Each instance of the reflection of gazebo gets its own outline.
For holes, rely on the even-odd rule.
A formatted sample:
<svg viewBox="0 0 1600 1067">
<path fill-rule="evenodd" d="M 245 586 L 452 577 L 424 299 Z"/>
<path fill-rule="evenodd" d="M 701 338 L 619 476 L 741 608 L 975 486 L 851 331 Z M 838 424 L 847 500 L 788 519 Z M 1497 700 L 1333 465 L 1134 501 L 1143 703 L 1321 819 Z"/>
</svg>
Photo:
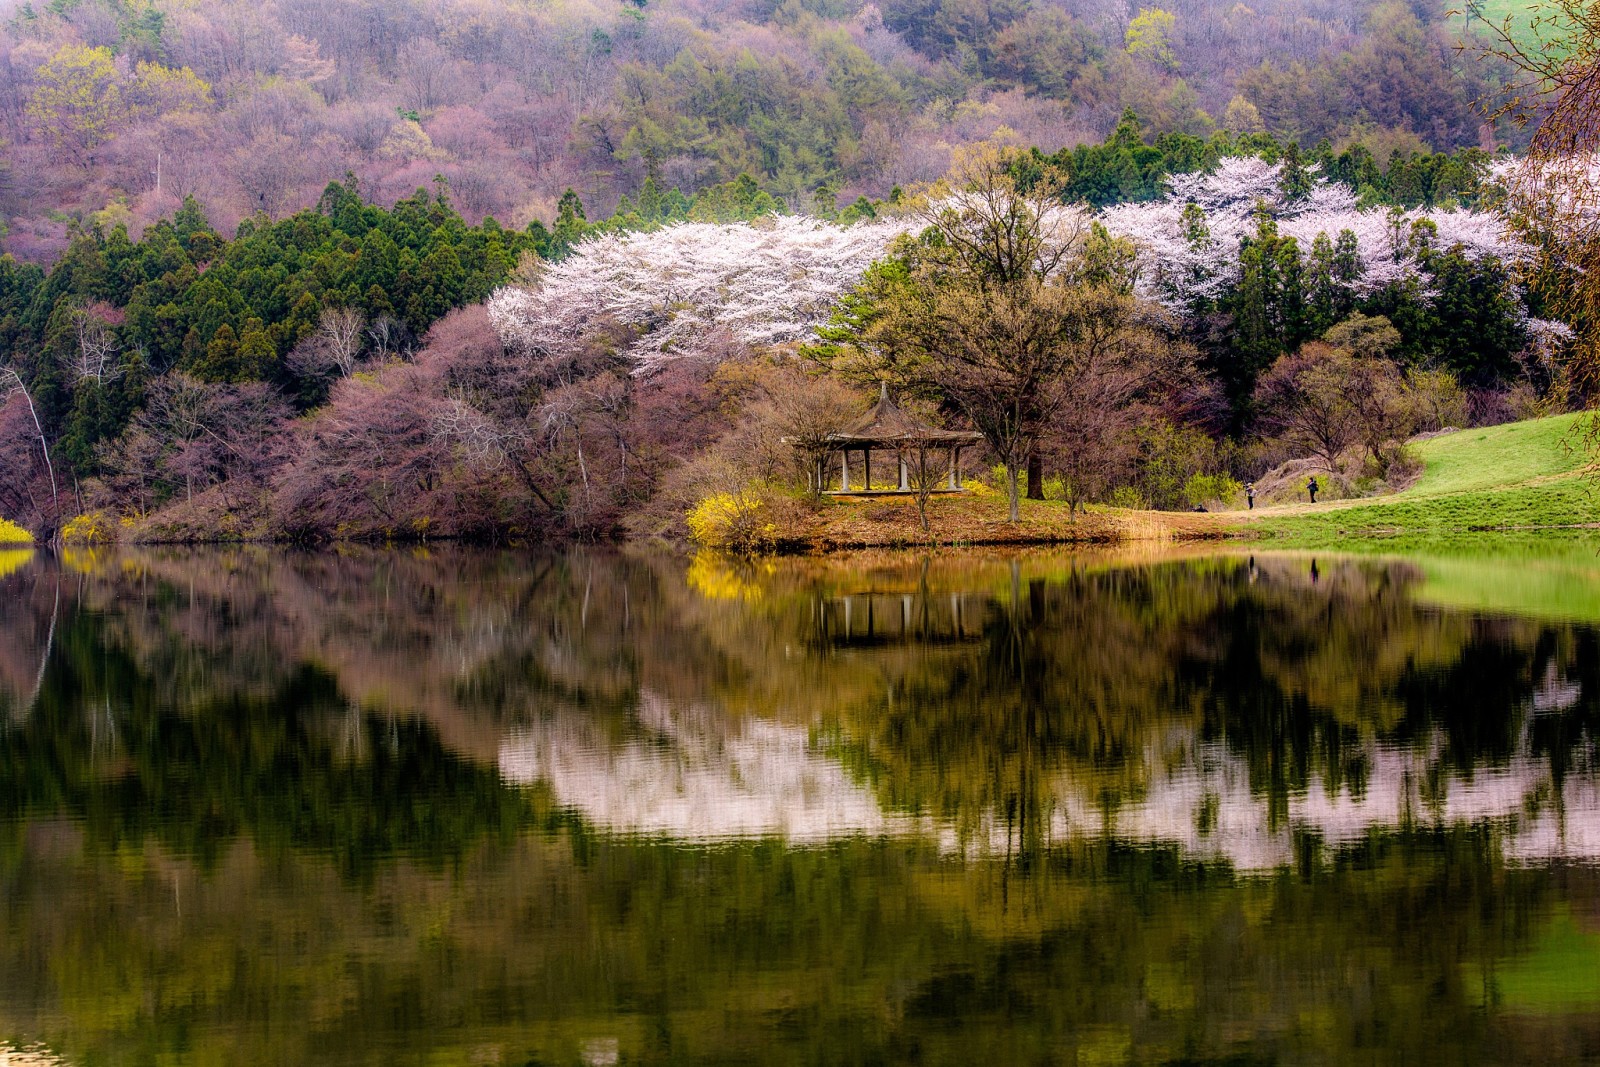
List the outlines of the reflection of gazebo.
<svg viewBox="0 0 1600 1067">
<path fill-rule="evenodd" d="M 948 462 L 948 492 L 960 491 L 959 458 L 961 449 L 981 441 L 983 436 L 976 432 L 939 429 L 920 422 L 903 412 L 889 397 L 886 383 L 875 406 L 843 430 L 825 435 L 826 454 L 839 453 L 841 481 L 837 493 L 913 493 L 908 456 L 924 459 L 929 450 L 945 451 Z M 874 449 L 894 452 L 898 459 L 898 488 L 891 490 L 873 490 L 871 482 L 871 454 Z M 863 487 L 857 491 L 850 486 L 849 453 L 858 450 L 863 454 Z M 819 470 L 818 485 L 823 481 Z"/>
</svg>

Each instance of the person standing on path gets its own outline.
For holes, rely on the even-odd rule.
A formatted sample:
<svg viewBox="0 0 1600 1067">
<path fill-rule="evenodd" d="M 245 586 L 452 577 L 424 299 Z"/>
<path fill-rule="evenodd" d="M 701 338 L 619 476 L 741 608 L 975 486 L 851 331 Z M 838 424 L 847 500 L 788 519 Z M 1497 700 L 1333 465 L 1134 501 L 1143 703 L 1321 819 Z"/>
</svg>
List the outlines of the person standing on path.
<svg viewBox="0 0 1600 1067">
<path fill-rule="evenodd" d="M 1308 479 L 1306 486 L 1310 499 L 1310 503 L 1315 504 L 1319 485 L 1314 475 Z"/>
<path fill-rule="evenodd" d="M 1246 483 L 1245 490 L 1249 510 L 1253 510 L 1255 501 L 1256 491 L 1253 483 Z"/>
</svg>

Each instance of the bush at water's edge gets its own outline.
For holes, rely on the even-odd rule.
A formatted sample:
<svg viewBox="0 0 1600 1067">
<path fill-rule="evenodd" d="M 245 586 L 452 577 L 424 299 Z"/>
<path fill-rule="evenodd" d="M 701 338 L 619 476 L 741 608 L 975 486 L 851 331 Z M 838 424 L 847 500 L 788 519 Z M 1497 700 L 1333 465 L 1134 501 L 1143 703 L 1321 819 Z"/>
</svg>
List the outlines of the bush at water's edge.
<svg viewBox="0 0 1600 1067">
<path fill-rule="evenodd" d="M 0 517 L 0 545 L 11 544 L 31 544 L 33 539 L 31 535 L 25 529 L 6 519 Z"/>
</svg>

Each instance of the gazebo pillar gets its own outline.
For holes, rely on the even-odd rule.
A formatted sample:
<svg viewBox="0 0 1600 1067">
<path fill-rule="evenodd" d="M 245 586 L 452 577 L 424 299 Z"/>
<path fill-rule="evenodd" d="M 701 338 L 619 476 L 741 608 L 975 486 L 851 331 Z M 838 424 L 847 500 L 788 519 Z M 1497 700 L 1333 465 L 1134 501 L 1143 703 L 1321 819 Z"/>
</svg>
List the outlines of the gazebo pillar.
<svg viewBox="0 0 1600 1067">
<path fill-rule="evenodd" d="M 864 467 L 864 481 L 863 490 L 869 492 L 872 490 L 870 447 L 863 447 Z"/>
<path fill-rule="evenodd" d="M 902 452 L 899 456 L 899 481 L 898 488 L 900 492 L 905 492 L 909 491 L 908 466 L 904 455 Z"/>
<path fill-rule="evenodd" d="M 958 477 L 959 447 L 951 447 L 949 454 L 949 462 L 948 485 L 949 490 L 956 491 L 959 487 Z"/>
<path fill-rule="evenodd" d="M 849 492 L 850 488 L 848 464 L 848 449 L 841 449 L 841 479 L 840 488 L 842 492 Z"/>
</svg>

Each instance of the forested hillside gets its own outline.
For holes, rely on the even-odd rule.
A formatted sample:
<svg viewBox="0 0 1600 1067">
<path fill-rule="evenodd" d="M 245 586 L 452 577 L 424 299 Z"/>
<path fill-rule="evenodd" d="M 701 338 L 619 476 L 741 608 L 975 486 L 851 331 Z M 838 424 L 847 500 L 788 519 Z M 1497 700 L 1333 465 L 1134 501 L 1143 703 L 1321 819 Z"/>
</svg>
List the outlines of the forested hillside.
<svg viewBox="0 0 1600 1067">
<path fill-rule="evenodd" d="M 1572 330 L 1546 318 L 1541 250 L 1503 211 L 1503 143 L 1472 106 L 1500 85 L 1496 62 L 1455 48 L 1465 27 L 1422 5 L 1298 2 L 1127 8 L 1111 3 L 712 4 L 691 0 L 599 5 L 451 0 L 264 4 L 57 0 L 13 9 L 0 42 L 6 248 L 0 276 L 0 517 L 71 536 L 330 538 L 685 532 L 686 515 L 728 507 L 763 530 L 814 477 L 821 442 L 888 384 L 922 414 L 983 432 L 973 464 L 996 465 L 1015 519 L 1021 470 L 1029 497 L 1174 509 L 1221 499 L 1290 457 L 1316 455 L 1341 492 L 1368 492 L 1409 471 L 1406 435 L 1584 401 L 1589 393 L 1563 362 Z M 984 233 L 1032 248 L 1018 259 L 963 258 L 958 249 Z M 984 366 L 953 378 L 941 369 L 967 329 Z M 1010 329 L 1027 367 L 995 364 Z M 985 402 L 1013 412 L 986 428 Z"/>
<path fill-rule="evenodd" d="M 597 216 L 640 194 L 648 177 L 690 195 L 747 174 L 793 211 L 850 202 L 944 174 L 952 146 L 1003 133 L 1050 153 L 1107 137 L 1128 108 L 1140 115 L 1146 135 L 1266 132 L 1307 149 L 1326 138 L 1337 152 L 1361 144 L 1384 167 L 1393 154 L 1492 146 L 1518 131 L 1484 129 L 1470 106 L 1498 83 L 1499 68 L 1454 49 L 1466 23 L 1446 16 L 1444 1 L 1292 0 L 1162 0 L 1160 7 L 1109 0 L 784 0 L 337 0 L 207 0 L 34 0 L 6 5 L 0 39 L 0 216 L 7 230 L 3 246 L 25 261 L 47 261 L 64 249 L 73 220 L 128 224 L 133 235 L 195 196 L 224 236 L 257 211 L 275 217 L 315 204 L 327 182 L 353 172 L 370 201 L 388 206 L 442 175 L 466 220 L 492 215 L 510 229 L 555 220 L 560 196 L 570 186 Z"/>
</svg>

